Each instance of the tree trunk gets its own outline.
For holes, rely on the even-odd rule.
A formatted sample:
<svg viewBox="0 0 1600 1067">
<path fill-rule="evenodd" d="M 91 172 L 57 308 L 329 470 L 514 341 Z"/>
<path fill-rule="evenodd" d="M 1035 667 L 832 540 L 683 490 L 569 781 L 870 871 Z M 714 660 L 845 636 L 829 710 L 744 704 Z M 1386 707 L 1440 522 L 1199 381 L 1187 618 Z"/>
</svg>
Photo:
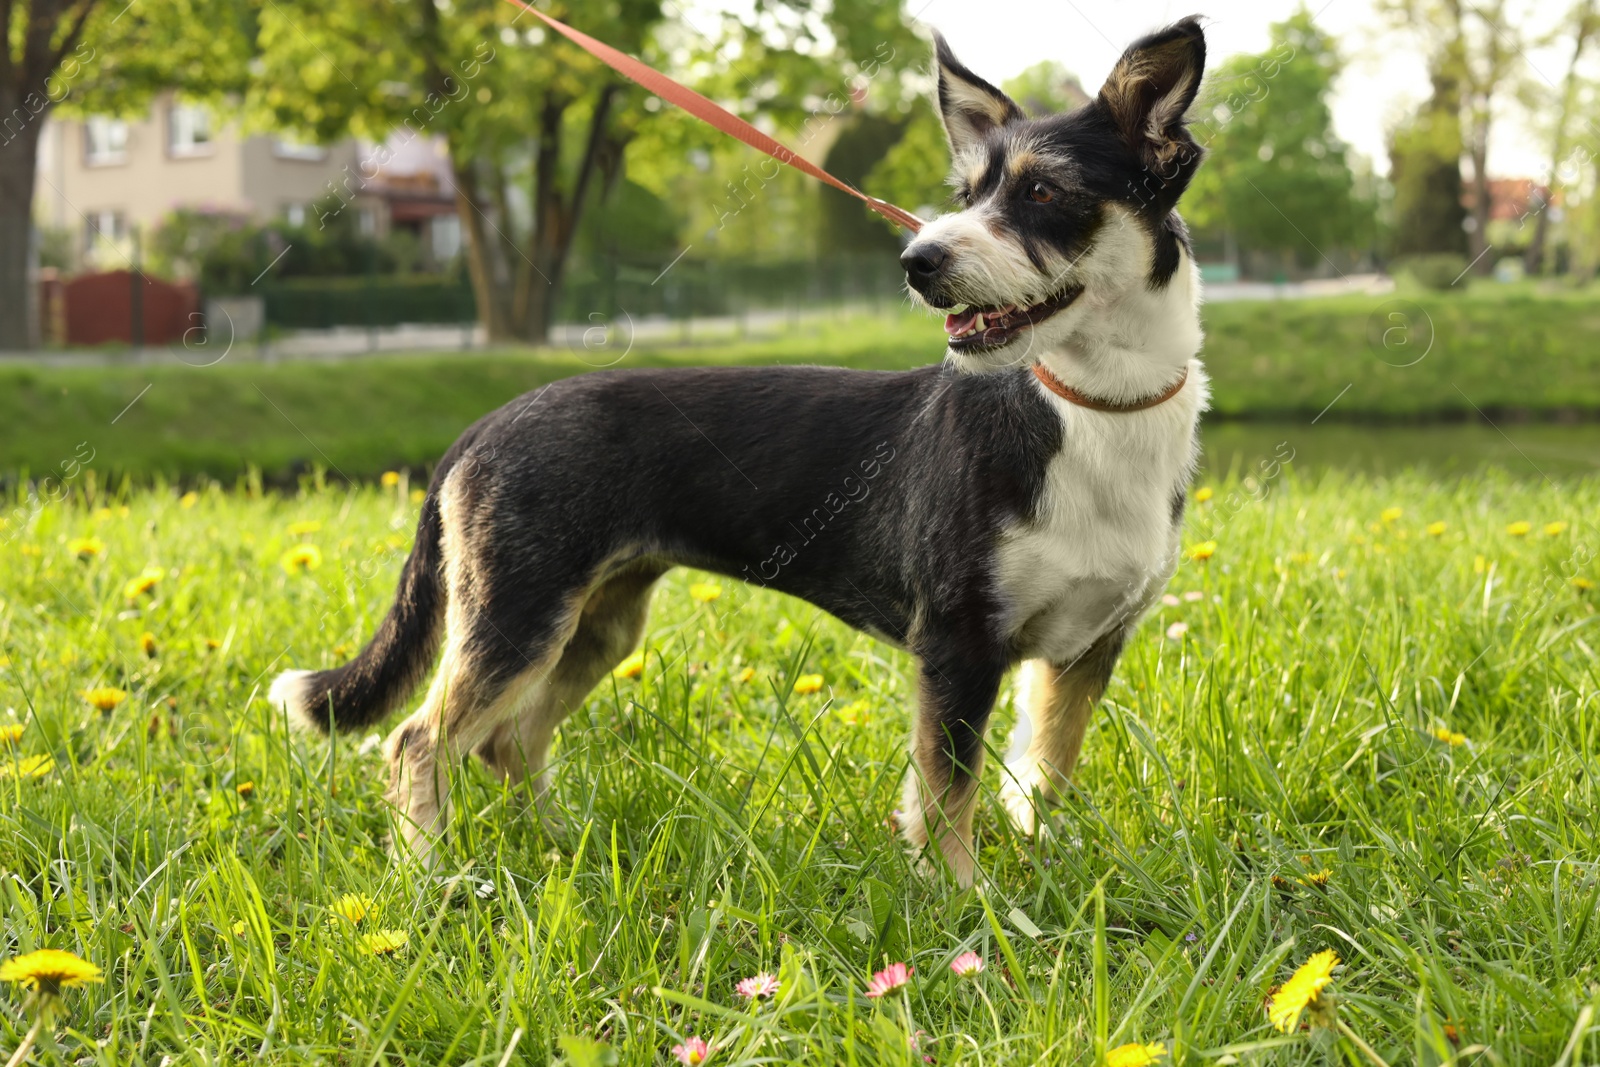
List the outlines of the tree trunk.
<svg viewBox="0 0 1600 1067">
<path fill-rule="evenodd" d="M 39 129 L 44 115 L 31 115 L 18 129 L 8 122 L 0 137 L 10 138 L 0 143 L 0 350 L 30 349 L 36 343 L 36 332 L 32 311 L 34 302 L 29 270 L 33 244 L 32 208 L 35 186 Z M 0 88 L 0 116 L 28 115 L 28 111 L 5 88 Z"/>
<path fill-rule="evenodd" d="M 1553 134 L 1550 167 L 1544 198 L 1535 221 L 1534 232 L 1524 256 L 1524 269 L 1531 276 L 1544 272 L 1551 212 L 1559 181 L 1559 172 L 1567 142 L 1567 133 L 1578 90 L 1578 66 L 1590 37 L 1595 29 L 1595 0 L 1585 0 L 1577 10 L 1572 57 L 1563 84 L 1562 99 Z"/>
<path fill-rule="evenodd" d="M 1487 254 L 1488 246 L 1488 227 L 1491 215 L 1491 194 L 1486 168 L 1487 144 L 1487 130 L 1480 127 L 1479 122 L 1475 119 L 1470 157 L 1473 165 L 1473 199 L 1472 216 L 1474 224 L 1468 235 L 1468 252 L 1474 274 L 1486 275 L 1492 267 Z"/>
<path fill-rule="evenodd" d="M 532 229 L 520 243 L 514 236 L 505 171 L 498 160 L 485 165 L 493 169 L 487 181 L 472 161 L 469 147 L 450 145 L 457 192 L 457 207 L 466 237 L 467 260 L 479 316 L 491 341 L 540 344 L 547 340 L 558 306 L 560 288 L 590 188 L 599 176 L 602 197 L 618 174 L 624 141 L 610 131 L 610 117 L 618 86 L 611 84 L 602 88 L 592 110 L 587 136 L 570 189 L 562 189 L 562 133 L 569 101 L 562 97 L 549 96 L 539 109 L 531 188 Z"/>
</svg>

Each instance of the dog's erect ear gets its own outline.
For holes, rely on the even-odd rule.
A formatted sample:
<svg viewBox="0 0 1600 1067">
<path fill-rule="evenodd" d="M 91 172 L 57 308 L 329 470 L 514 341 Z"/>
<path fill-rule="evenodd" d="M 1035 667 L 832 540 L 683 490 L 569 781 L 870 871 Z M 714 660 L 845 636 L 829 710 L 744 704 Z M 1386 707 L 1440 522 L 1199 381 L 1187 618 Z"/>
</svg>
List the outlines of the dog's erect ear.
<svg viewBox="0 0 1600 1067">
<path fill-rule="evenodd" d="M 959 62 L 942 35 L 935 32 L 934 37 L 938 82 L 938 102 L 945 130 L 954 156 L 959 156 L 982 140 L 989 131 L 1025 117 L 1019 107 L 1005 93 L 976 75 Z"/>
<path fill-rule="evenodd" d="M 1099 101 L 1109 112 L 1131 148 L 1146 164 L 1167 162 L 1187 144 L 1192 143 L 1184 127 L 1185 115 L 1198 90 L 1205 65 L 1205 38 L 1197 17 L 1188 17 L 1129 46 L 1099 91 Z"/>
</svg>

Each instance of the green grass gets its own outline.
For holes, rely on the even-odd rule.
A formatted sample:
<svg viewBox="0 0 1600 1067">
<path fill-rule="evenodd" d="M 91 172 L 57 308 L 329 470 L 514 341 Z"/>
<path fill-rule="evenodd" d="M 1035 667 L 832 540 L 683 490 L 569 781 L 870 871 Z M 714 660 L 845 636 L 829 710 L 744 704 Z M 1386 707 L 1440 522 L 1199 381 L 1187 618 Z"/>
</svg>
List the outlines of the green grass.
<svg viewBox="0 0 1600 1067">
<path fill-rule="evenodd" d="M 196 368 L 172 358 L 156 365 L 64 368 L 0 367 L 0 473 L 49 476 L 77 455 L 92 455 L 103 473 L 233 480 L 253 465 L 275 481 L 321 465 L 358 481 L 399 465 L 420 468 L 432 463 L 466 426 L 491 409 L 550 380 L 608 364 L 621 353 L 578 349 L 375 357 L 339 362 L 251 363 L 238 352 L 212 367 Z M 1591 291 L 1539 294 L 1524 287 L 1457 293 L 1218 304 L 1205 308 L 1208 342 L 1203 354 L 1213 381 L 1214 419 L 1308 419 L 1328 409 L 1322 421 L 1508 418 L 1600 418 L 1600 302 Z M 680 346 L 636 345 L 617 366 L 800 363 L 903 369 L 939 358 L 942 333 L 928 315 L 898 314 L 800 323 L 780 338 Z M 1411 362 L 1431 330 L 1433 344 L 1421 362 Z M 1386 316 L 1407 314 L 1408 333 Z"/>
<path fill-rule="evenodd" d="M 980 822 L 982 892 L 920 875 L 884 822 L 897 801 L 911 688 L 910 660 L 799 603 L 725 581 L 720 600 L 694 603 L 687 572 L 668 576 L 656 595 L 643 677 L 604 683 L 560 734 L 555 789 L 567 829 L 548 832 L 476 765 L 458 767 L 445 884 L 390 865 L 379 759 L 360 735 L 331 744 L 290 736 L 261 698 L 277 669 L 337 663 L 367 637 L 387 605 L 415 513 L 407 490 L 307 485 L 287 496 L 155 491 L 108 497 L 88 475 L 77 485 L 94 499 L 10 511 L 0 550 L 0 710 L 25 726 L 14 756 L 55 759 L 43 777 L 0 779 L 1 957 L 42 946 L 71 949 L 105 968 L 105 983 L 75 990 L 44 1064 L 544 1064 L 571 1034 L 603 1042 L 619 1064 L 659 1064 L 685 1034 L 715 1041 L 715 1064 L 1059 1064 L 1093 1064 L 1104 1047 L 1158 1041 L 1178 1064 L 1366 1062 L 1348 1038 L 1325 1030 L 1280 1035 L 1265 1022 L 1262 998 L 1315 950 L 1338 952 L 1337 1017 L 1389 1063 L 1594 1063 L 1600 886 L 1594 597 L 1571 580 L 1600 578 L 1590 553 L 1600 480 L 1555 487 L 1492 475 L 1442 486 L 1408 475 L 1385 481 L 1282 476 L 1264 485 L 1229 483 L 1191 510 L 1187 542 L 1217 541 L 1213 558 L 1183 564 L 1165 605 L 1139 629 L 1094 720 L 1076 786 L 1035 841 L 1012 833 L 991 796 L 1001 779 L 991 760 Z M 861 996 L 868 974 L 894 960 L 916 966 L 908 993 L 880 1004 Z M 783 992 L 756 1011 L 735 1002 L 733 982 L 763 969 L 781 974 Z M 323 565 L 291 576 L 277 562 L 307 519 Z M 358 930 L 328 919 L 343 893 L 370 893 L 376 911 Z M 0 998 L 0 1050 L 13 1049 L 27 1022 L 20 993 Z M 406 930 L 410 944 L 393 957 L 363 954 L 358 933 Z M 989 969 L 965 985 L 946 966 L 964 948 L 982 953 Z M 148 566 L 163 572 L 152 592 L 128 600 L 123 585 Z M 103 714 L 81 692 L 105 684 L 130 695 Z M 792 679 L 815 670 L 827 680 L 822 693 L 793 695 Z M 97 536 L 104 552 L 79 562 L 67 540 Z M 1012 711 L 1002 704 L 991 739 L 1002 750 Z M 573 1044 L 569 1063 L 604 1062 Z M 1324 889 L 1300 882 L 1326 868 Z"/>
</svg>

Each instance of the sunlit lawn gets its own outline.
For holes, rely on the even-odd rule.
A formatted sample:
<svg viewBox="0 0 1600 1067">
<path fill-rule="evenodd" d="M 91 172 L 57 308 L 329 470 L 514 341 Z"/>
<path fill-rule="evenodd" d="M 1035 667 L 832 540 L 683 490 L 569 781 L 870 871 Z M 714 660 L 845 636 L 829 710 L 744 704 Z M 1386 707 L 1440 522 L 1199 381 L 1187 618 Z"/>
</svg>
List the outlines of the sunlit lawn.
<svg viewBox="0 0 1600 1067">
<path fill-rule="evenodd" d="M 387 606 L 416 514 L 409 487 L 306 488 L 292 496 L 163 491 L 108 494 L 85 475 L 71 504 L 11 503 L 0 536 L 0 724 L 22 724 L 0 785 L 1 957 L 44 946 L 69 949 L 105 968 L 104 983 L 68 991 L 68 1013 L 33 1062 L 58 1064 L 382 1063 L 663 1063 L 691 1035 L 710 1042 L 712 1064 L 1084 1064 L 1135 1041 L 1179 1063 L 1370 1061 L 1349 1034 L 1390 1063 L 1594 1063 L 1600 955 L 1595 610 L 1600 568 L 1589 560 L 1600 481 L 1554 486 L 1491 475 L 1443 485 L 1412 478 L 1223 485 L 1191 510 L 1187 544 L 1217 543 L 1210 559 L 1185 561 L 1163 606 L 1138 630 L 1091 732 L 1077 788 L 1036 841 L 1016 837 L 991 803 L 980 816 L 984 888 L 967 892 L 919 873 L 888 827 L 904 768 L 911 660 L 798 603 L 722 580 L 718 599 L 697 603 L 679 572 L 657 591 L 643 676 L 608 680 L 560 735 L 556 787 L 566 828 L 548 833 L 477 766 L 461 767 L 443 881 L 392 867 L 375 735 L 325 742 L 291 736 L 261 698 L 277 669 L 338 663 L 363 642 Z M 1328 948 L 1344 962 L 1322 1004 L 1344 1029 L 1273 1029 L 1263 1003 L 1298 964 Z M 30 1021 L 18 989 L 0 999 L 0 1051 L 9 1054 Z M 904 992 L 867 999 L 868 977 L 895 961 L 915 968 Z M 733 984 L 764 970 L 781 979 L 775 998 L 746 1005 Z M 294 574 L 279 561 L 297 543 L 316 545 L 321 565 Z M 969 949 L 987 963 L 977 978 L 958 979 L 948 964 Z M 329 910 L 346 893 L 372 898 L 359 922 Z M 83 695 L 100 686 L 127 693 L 104 712 Z M 998 755 L 1013 715 L 1002 706 L 991 737 Z M 825 679 L 814 695 L 790 692 L 799 674 Z"/>
</svg>

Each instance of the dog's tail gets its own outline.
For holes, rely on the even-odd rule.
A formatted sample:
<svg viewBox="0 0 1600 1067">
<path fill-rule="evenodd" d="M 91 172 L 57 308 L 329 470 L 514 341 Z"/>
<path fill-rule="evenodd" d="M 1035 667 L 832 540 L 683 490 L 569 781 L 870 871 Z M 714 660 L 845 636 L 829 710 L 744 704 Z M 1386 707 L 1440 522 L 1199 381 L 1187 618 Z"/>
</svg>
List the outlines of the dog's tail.
<svg viewBox="0 0 1600 1067">
<path fill-rule="evenodd" d="M 422 507 L 413 548 L 402 572 L 395 601 L 374 636 L 356 658 L 340 667 L 322 671 L 288 670 L 276 677 L 267 698 L 273 707 L 283 709 L 295 725 L 323 732 L 355 730 L 379 721 L 403 702 L 427 673 L 439 644 L 446 601 L 445 581 L 442 572 L 442 522 L 438 499 L 445 471 L 439 471 Z"/>
</svg>

